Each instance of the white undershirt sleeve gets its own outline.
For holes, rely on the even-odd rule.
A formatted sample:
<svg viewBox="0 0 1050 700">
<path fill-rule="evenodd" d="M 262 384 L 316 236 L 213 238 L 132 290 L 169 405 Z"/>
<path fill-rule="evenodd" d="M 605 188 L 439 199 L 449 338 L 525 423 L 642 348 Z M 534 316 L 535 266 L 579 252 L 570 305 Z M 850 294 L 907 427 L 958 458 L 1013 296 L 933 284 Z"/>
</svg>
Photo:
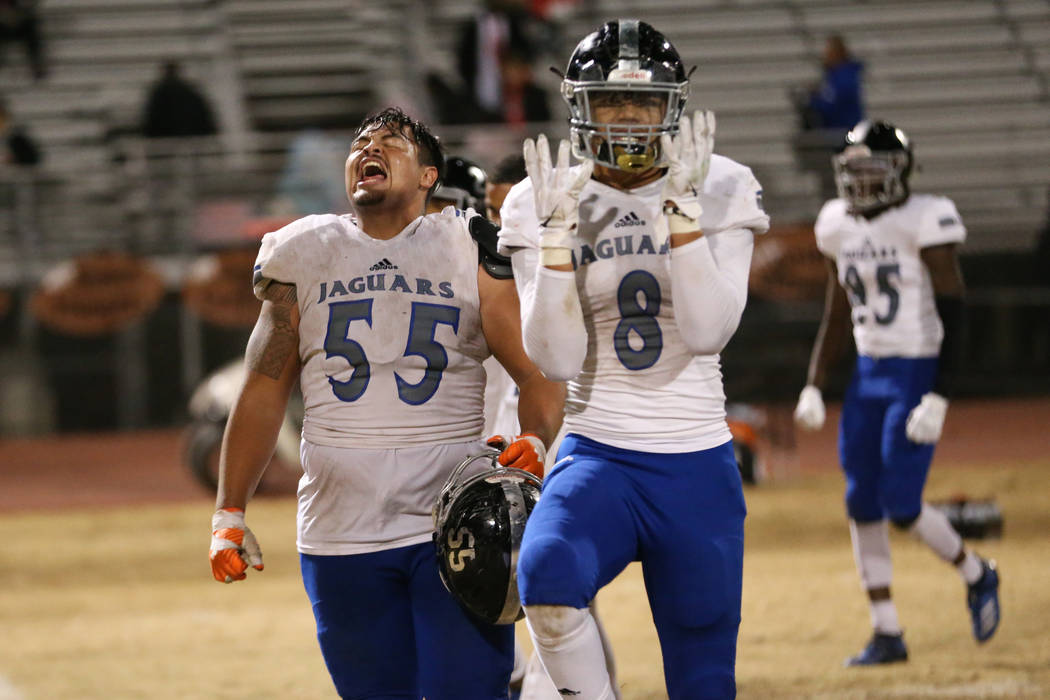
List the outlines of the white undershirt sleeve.
<svg viewBox="0 0 1050 700">
<path fill-rule="evenodd" d="M 670 262 L 672 296 L 675 318 L 686 347 L 695 355 L 712 355 L 721 352 L 737 328 L 746 303 L 748 278 L 753 247 L 753 232 L 748 229 L 731 229 L 702 237 L 683 246 L 671 249 Z"/>
<path fill-rule="evenodd" d="M 524 348 L 527 354 L 548 379 L 555 381 L 566 381 L 576 376 L 582 367 L 587 351 L 587 337 L 575 279 L 575 272 L 552 270 L 538 264 L 538 249 L 520 248 L 512 253 L 512 263 L 521 305 Z"/>
</svg>

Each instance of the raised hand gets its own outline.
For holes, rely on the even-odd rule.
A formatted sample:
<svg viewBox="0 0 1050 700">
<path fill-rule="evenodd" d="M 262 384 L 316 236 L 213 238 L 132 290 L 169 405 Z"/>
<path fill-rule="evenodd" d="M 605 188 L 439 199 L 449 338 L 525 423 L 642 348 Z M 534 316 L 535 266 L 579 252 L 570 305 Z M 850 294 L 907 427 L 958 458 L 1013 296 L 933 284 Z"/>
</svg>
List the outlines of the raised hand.
<svg viewBox="0 0 1050 700">
<path fill-rule="evenodd" d="M 587 159 L 574 168 L 570 164 L 570 143 L 563 139 L 559 145 L 557 163 L 553 165 L 547 137 L 541 134 L 535 142 L 531 139 L 524 140 L 523 151 L 527 173 L 532 183 L 535 209 L 541 227 L 540 232 L 541 263 L 545 265 L 569 264 L 571 260 L 571 237 L 578 224 L 578 205 L 580 194 L 593 172 L 594 161 Z"/>
<path fill-rule="evenodd" d="M 662 155 L 668 170 L 662 196 L 671 234 L 699 230 L 699 221 L 702 209 L 698 199 L 710 166 L 716 123 L 713 111 L 695 111 L 692 120 L 684 115 L 679 122 L 679 133 L 673 137 L 665 134 L 661 138 Z"/>
</svg>

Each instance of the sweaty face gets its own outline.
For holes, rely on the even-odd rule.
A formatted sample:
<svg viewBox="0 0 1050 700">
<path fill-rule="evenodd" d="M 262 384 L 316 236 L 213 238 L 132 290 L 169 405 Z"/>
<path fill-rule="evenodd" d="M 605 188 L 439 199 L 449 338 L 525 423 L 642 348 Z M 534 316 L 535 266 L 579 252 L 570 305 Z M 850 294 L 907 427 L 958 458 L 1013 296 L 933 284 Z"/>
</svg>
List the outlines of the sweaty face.
<svg viewBox="0 0 1050 700">
<path fill-rule="evenodd" d="M 590 96 L 590 106 L 593 121 L 606 124 L 651 125 L 662 124 L 667 106 L 667 97 L 661 93 L 640 91 L 593 91 Z"/>
<path fill-rule="evenodd" d="M 589 95 L 591 120 L 605 127 L 592 137 L 592 152 L 608 154 L 608 158 L 621 170 L 638 173 L 648 171 L 655 165 L 658 152 L 657 143 L 659 136 L 658 126 L 662 125 L 667 112 L 668 98 L 665 92 L 633 91 L 596 91 Z"/>
<path fill-rule="evenodd" d="M 427 167 L 419 163 L 417 146 L 408 135 L 383 127 L 379 127 L 362 132 L 352 143 L 345 167 L 345 179 L 347 195 L 354 206 L 367 206 L 382 203 L 392 199 L 410 198 L 418 194 L 422 177 Z"/>
</svg>

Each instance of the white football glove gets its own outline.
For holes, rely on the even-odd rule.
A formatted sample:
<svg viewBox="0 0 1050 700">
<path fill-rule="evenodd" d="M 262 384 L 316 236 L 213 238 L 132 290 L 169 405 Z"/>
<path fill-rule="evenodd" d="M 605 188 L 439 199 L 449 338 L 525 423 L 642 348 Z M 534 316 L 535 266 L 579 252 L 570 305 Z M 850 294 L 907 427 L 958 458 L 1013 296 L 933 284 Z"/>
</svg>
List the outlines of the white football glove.
<svg viewBox="0 0 1050 700">
<path fill-rule="evenodd" d="M 547 138 L 541 134 L 535 142 L 531 139 L 526 139 L 523 148 L 526 170 L 533 187 L 535 210 L 540 223 L 541 265 L 571 264 L 571 239 L 578 224 L 578 204 L 581 191 L 591 176 L 595 162 L 587 158 L 575 169 L 570 166 L 570 143 L 563 139 L 559 145 L 557 163 L 552 165 L 550 149 Z"/>
<path fill-rule="evenodd" d="M 261 550 L 252 531 L 245 526 L 244 511 L 239 508 L 218 509 L 212 516 L 212 533 L 209 556 L 214 578 L 218 581 L 227 583 L 245 579 L 248 565 L 260 571 L 264 568 Z"/>
<path fill-rule="evenodd" d="M 934 392 L 929 392 L 922 396 L 920 403 L 910 412 L 906 423 L 906 436 L 913 442 L 921 444 L 932 444 L 937 442 L 941 435 L 948 405 L 948 399 Z"/>
<path fill-rule="evenodd" d="M 662 195 L 670 233 L 697 232 L 702 209 L 698 199 L 710 166 L 716 123 L 713 111 L 695 111 L 692 120 L 684 115 L 679 122 L 679 133 L 673 137 L 666 134 L 661 137 L 661 150 L 668 167 L 668 171 Z"/>
<path fill-rule="evenodd" d="M 820 389 L 813 385 L 807 385 L 800 393 L 799 399 L 794 414 L 794 420 L 801 428 L 811 431 L 819 430 L 823 427 L 826 417 L 826 412 Z"/>
</svg>

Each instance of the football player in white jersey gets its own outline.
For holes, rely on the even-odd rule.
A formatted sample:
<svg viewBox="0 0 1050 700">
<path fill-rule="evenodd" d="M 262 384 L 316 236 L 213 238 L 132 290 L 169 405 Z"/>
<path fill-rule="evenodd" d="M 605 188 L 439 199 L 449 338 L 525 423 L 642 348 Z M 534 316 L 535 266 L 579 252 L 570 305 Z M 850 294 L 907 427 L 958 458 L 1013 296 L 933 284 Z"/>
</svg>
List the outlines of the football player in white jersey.
<svg viewBox="0 0 1050 700">
<path fill-rule="evenodd" d="M 561 92 L 569 105 L 571 148 L 583 164 L 570 168 L 570 143 L 562 141 L 554 163 L 545 137 L 524 143 L 529 179 L 514 187 L 503 206 L 499 248 L 511 254 L 522 307 L 526 352 L 549 378 L 568 381 L 564 439 L 525 532 L 519 560 L 519 588 L 535 647 L 562 695 L 596 700 L 614 697 L 597 628 L 586 608 L 597 592 L 633 561 L 640 560 L 662 651 L 669 698 L 726 698 L 735 695 L 735 653 L 740 614 L 745 503 L 726 418 L 719 355 L 738 325 L 744 307 L 754 235 L 769 228 L 757 181 L 747 167 L 711 153 L 715 123 L 710 112 L 682 117 L 689 80 L 674 45 L 647 23 L 624 18 L 606 23 L 579 43 L 569 61 Z"/>
<path fill-rule="evenodd" d="M 441 146 L 426 127 L 393 108 L 364 120 L 351 145 L 344 176 L 353 215 L 309 216 L 263 238 L 253 284 L 264 304 L 246 351 L 248 374 L 232 412 L 225 435 L 210 557 L 217 581 L 242 580 L 249 565 L 262 570 L 261 552 L 245 523 L 244 508 L 270 456 L 291 386 L 299 378 L 305 403 L 297 532 L 303 580 L 315 614 L 321 650 L 339 694 L 349 698 L 506 698 L 513 657 L 513 626 L 484 625 L 468 615 L 439 582 L 430 511 L 449 473 L 463 458 L 482 449 L 484 360 L 491 352 L 520 386 L 519 418 L 532 435 L 512 439 L 500 462 L 541 474 L 544 449 L 557 432 L 565 390 L 542 376 L 523 352 L 517 299 L 508 261 L 495 253 L 495 227 L 473 212 L 451 208 L 423 217 L 425 203 L 438 182 L 443 164 Z"/>
<path fill-rule="evenodd" d="M 890 588 L 892 574 L 887 521 L 909 532 L 958 569 L 966 585 L 973 634 L 979 643 L 992 637 L 999 623 L 998 575 L 993 562 L 983 560 L 965 545 L 944 514 L 924 502 L 922 496 L 936 441 L 940 438 L 950 395 L 950 376 L 939 360 L 952 358 L 964 322 L 963 283 L 955 249 L 965 240 L 965 228 L 951 199 L 909 192 L 909 176 L 913 166 L 912 146 L 903 130 L 883 121 L 863 121 L 848 133 L 843 148 L 833 161 L 840 196 L 825 203 L 815 225 L 817 247 L 828 258 L 829 276 L 824 315 L 812 353 L 807 380 L 795 412 L 796 422 L 805 429 L 818 430 L 826 419 L 822 393 L 829 367 L 846 349 L 851 318 L 858 358 L 843 405 L 839 438 L 839 458 L 846 477 L 845 499 L 857 569 L 869 597 L 873 636 L 865 648 L 845 662 L 852 666 L 891 663 L 908 659 Z"/>
<path fill-rule="evenodd" d="M 516 435 L 519 431 L 517 416 L 518 389 L 505 371 L 498 366 L 493 368 L 487 367 L 488 383 L 486 390 L 486 434 L 493 434 L 491 440 L 500 441 L 506 435 Z M 498 226 L 502 224 L 500 210 L 512 187 L 527 177 L 525 159 L 519 154 L 502 159 L 485 184 L 485 205 L 488 219 Z M 561 696 L 544 669 L 538 655 L 534 652 L 527 662 L 520 656 L 520 647 L 516 647 L 515 672 L 516 684 L 512 681 L 512 689 L 520 689 L 519 700 L 558 700 Z M 601 637 L 606 659 L 606 667 L 618 697 L 619 689 L 615 686 L 616 674 L 615 659 L 611 645 L 595 605 L 592 601 L 591 609 Z M 557 448 L 564 434 L 561 430 L 547 455 L 547 467 L 552 466 Z"/>
</svg>

